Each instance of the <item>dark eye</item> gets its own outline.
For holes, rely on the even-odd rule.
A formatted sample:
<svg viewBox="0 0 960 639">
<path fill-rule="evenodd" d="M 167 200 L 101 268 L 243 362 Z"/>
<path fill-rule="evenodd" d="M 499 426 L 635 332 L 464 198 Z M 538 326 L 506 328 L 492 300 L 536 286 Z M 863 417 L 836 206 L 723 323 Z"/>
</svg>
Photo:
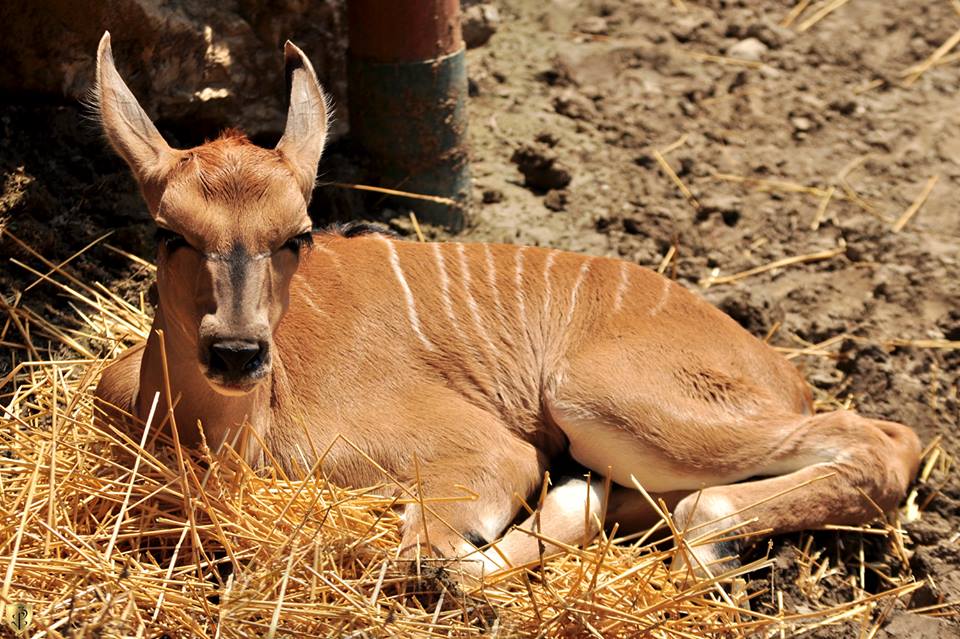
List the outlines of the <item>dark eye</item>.
<svg viewBox="0 0 960 639">
<path fill-rule="evenodd" d="M 156 231 L 156 240 L 158 244 L 163 246 L 168 252 L 172 252 L 177 249 L 188 245 L 186 239 L 181 235 L 166 228 L 158 227 Z"/>
<path fill-rule="evenodd" d="M 313 245 L 313 233 L 309 231 L 290 238 L 283 246 L 283 248 L 290 250 L 297 254 L 305 247 L 309 247 Z"/>
</svg>

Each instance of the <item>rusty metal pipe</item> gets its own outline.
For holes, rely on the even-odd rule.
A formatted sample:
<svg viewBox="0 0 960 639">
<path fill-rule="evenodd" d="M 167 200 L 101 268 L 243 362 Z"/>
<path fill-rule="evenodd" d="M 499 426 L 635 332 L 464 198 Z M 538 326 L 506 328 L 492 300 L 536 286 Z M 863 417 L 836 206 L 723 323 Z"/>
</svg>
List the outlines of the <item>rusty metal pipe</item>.
<svg viewBox="0 0 960 639">
<path fill-rule="evenodd" d="M 378 170 L 381 185 L 390 188 L 456 199 L 456 206 L 409 199 L 398 201 L 398 205 L 414 210 L 420 220 L 458 231 L 463 227 L 470 191 L 470 181 L 466 131 L 467 82 L 464 45 L 462 41 L 458 0 L 348 0 L 348 29 L 350 44 L 348 59 L 348 88 L 351 134 L 370 154 Z"/>
</svg>

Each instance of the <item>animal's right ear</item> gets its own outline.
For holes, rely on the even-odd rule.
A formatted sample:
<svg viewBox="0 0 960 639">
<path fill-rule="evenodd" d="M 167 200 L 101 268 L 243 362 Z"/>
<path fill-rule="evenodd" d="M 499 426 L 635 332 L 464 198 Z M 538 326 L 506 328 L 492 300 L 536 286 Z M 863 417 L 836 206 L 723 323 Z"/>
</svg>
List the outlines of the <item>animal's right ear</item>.
<svg viewBox="0 0 960 639">
<path fill-rule="evenodd" d="M 284 53 L 287 82 L 290 94 L 287 120 L 285 130 L 276 149 L 292 163 L 305 198 L 309 202 L 316 178 L 320 158 L 322 154 L 327 134 L 329 109 L 326 96 L 320 86 L 311 63 L 302 50 L 288 40 L 285 44 Z"/>
<path fill-rule="evenodd" d="M 112 54 L 110 34 L 107 30 L 99 43 L 96 74 L 95 99 L 106 135 L 110 143 L 129 165 L 140 185 L 151 213 L 155 213 L 159 198 L 162 180 L 174 152 L 165 141 L 123 80 L 116 69 Z"/>
</svg>

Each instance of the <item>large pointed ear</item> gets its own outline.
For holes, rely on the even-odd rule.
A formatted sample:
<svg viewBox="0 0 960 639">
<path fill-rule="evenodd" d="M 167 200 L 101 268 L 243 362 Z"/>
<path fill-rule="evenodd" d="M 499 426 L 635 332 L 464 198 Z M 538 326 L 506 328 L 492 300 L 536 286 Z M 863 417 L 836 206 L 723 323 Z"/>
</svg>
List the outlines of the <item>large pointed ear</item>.
<svg viewBox="0 0 960 639">
<path fill-rule="evenodd" d="M 305 199 L 309 202 L 316 178 L 318 164 L 322 154 L 327 132 L 328 107 L 326 97 L 317 80 L 313 67 L 304 53 L 291 42 L 287 40 L 284 49 L 286 77 L 290 95 L 287 120 L 284 132 L 276 148 L 294 167 Z"/>
<path fill-rule="evenodd" d="M 167 144 L 123 80 L 116 69 L 112 54 L 110 33 L 105 31 L 98 48 L 95 94 L 95 99 L 106 135 L 110 143 L 129 165 L 140 185 L 150 210 L 154 214 L 159 196 L 159 184 L 174 152 Z"/>
</svg>

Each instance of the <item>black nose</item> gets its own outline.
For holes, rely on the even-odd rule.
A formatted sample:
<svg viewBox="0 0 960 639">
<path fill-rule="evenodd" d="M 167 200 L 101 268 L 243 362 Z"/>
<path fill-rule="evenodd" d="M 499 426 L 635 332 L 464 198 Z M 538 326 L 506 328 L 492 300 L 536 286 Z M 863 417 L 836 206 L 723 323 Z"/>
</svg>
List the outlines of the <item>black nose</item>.
<svg viewBox="0 0 960 639">
<path fill-rule="evenodd" d="M 214 372 L 236 377 L 255 370 L 263 361 L 266 350 L 265 345 L 255 342 L 231 340 L 215 342 L 210 346 L 210 369 Z"/>
</svg>

